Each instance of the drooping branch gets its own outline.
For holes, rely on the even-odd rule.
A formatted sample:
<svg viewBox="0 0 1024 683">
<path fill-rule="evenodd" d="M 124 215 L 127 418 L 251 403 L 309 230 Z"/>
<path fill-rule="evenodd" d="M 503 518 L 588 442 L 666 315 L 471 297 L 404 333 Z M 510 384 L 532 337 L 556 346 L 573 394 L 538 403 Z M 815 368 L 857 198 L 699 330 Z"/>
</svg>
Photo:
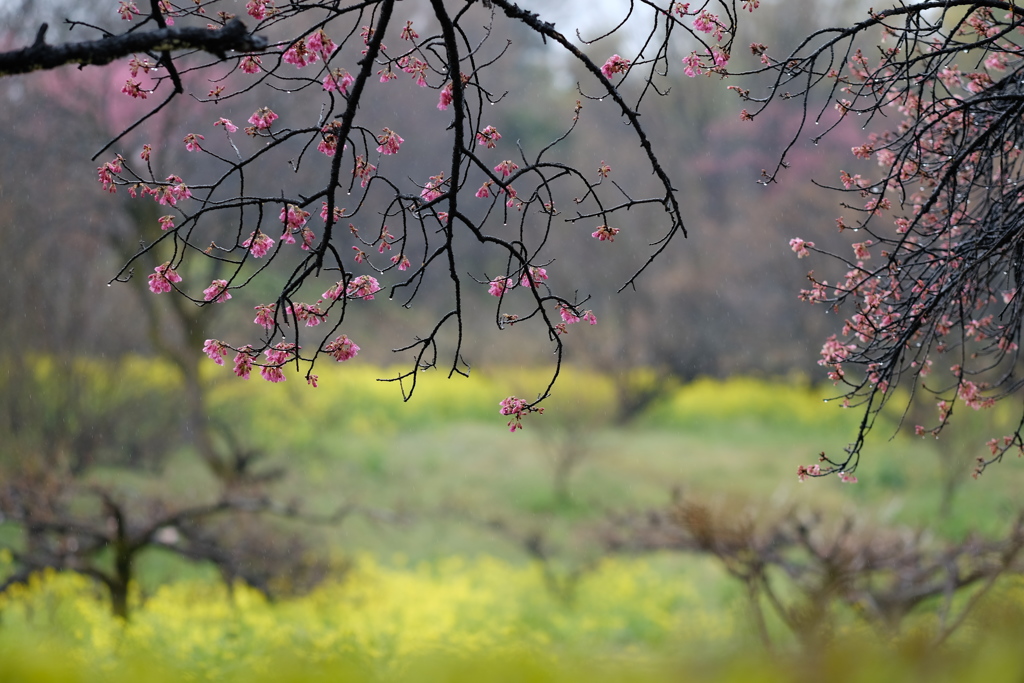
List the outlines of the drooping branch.
<svg viewBox="0 0 1024 683">
<path fill-rule="evenodd" d="M 751 120 L 779 98 L 800 102 L 799 124 L 775 170 L 763 172 L 762 183 L 772 183 L 810 121 L 827 125 L 811 138 L 814 142 L 857 115 L 864 143 L 852 148 L 856 166 L 819 185 L 846 194 L 842 207 L 855 216 L 835 219 L 840 232 L 861 233 L 867 238 L 851 244 L 853 255 L 833 253 L 799 237 L 789 243 L 800 258 L 815 252 L 831 257 L 839 279 L 831 282 L 812 272 L 801 298 L 847 312 L 841 332 L 828 338 L 821 350 L 822 361 L 847 404 L 865 411 L 858 433 L 843 455 L 821 455 L 821 464 L 800 467 L 799 476 L 848 475 L 855 470 L 867 435 L 901 383 L 916 398 L 933 396 L 936 416 L 913 426 L 917 435 L 938 435 L 959 403 L 974 410 L 989 408 L 1024 387 L 1017 370 L 1024 310 L 1020 303 L 1022 212 L 1019 202 L 1024 131 L 1019 119 L 1024 105 L 1019 83 L 1024 70 L 1024 47 L 1018 37 L 1024 16 L 1012 3 L 954 1 L 907 4 L 870 14 L 868 19 L 848 26 L 817 31 L 781 60 L 771 57 L 763 45 L 752 46 L 764 65 L 752 72 L 771 78 L 764 97 L 734 86 L 742 99 L 756 105 L 741 115 Z M 1009 450 L 1024 447 L 1019 427 L 989 440 L 990 457 L 979 457 L 976 475 Z M 873 173 L 862 162 L 874 160 L 880 170 Z"/>
<path fill-rule="evenodd" d="M 104 65 L 136 53 L 193 50 L 205 51 L 225 60 L 228 51 L 249 52 L 265 49 L 269 43 L 265 37 L 251 35 L 243 22 L 236 18 L 231 20 L 221 28 L 214 30 L 196 27 L 168 27 L 150 31 L 119 34 L 95 40 L 57 45 L 46 44 L 44 37 L 49 25 L 42 24 L 32 45 L 18 50 L 0 53 L 0 77 L 56 68 L 68 64 L 91 65 Z"/>
<path fill-rule="evenodd" d="M 272 299 L 257 306 L 258 342 L 205 340 L 201 348 L 218 365 L 233 355 L 235 374 L 247 378 L 255 370 L 268 382 L 285 381 L 284 365 L 305 370 L 307 383 L 317 385 L 314 364 L 325 355 L 343 363 L 358 353 L 348 312 L 370 306 L 376 292 L 404 290 L 408 307 L 426 281 L 447 274 L 446 305 L 426 334 L 390 347 L 411 356 L 412 366 L 394 377 L 410 397 L 418 372 L 438 366 L 438 353 L 451 354 L 450 374 L 467 374 L 463 304 L 470 298 L 493 295 L 496 328 L 531 325 L 545 332 L 556 360 L 552 381 L 530 401 L 511 396 L 500 404 L 513 429 L 551 393 L 571 325 L 583 321 L 596 326 L 598 314 L 582 307 L 590 297 L 573 284 L 556 225 L 563 222 L 584 241 L 612 242 L 621 229 L 651 244 L 653 253 L 635 269 L 629 284 L 684 230 L 680 202 L 656 144 L 640 122 L 642 93 L 634 100 L 627 82 L 638 82 L 639 93 L 668 91 L 652 82 L 668 77 L 672 31 L 695 38 L 687 69 L 721 70 L 735 35 L 736 0 L 718 0 L 721 10 L 644 2 L 651 38 L 629 59 L 597 45 L 622 26 L 592 40 L 572 41 L 543 19 L 507 0 L 464 3 L 458 10 L 433 2 L 434 26 L 392 28 L 391 13 L 404 7 L 392 0 L 321 4 L 254 1 L 245 5 L 260 30 L 274 28 L 274 43 L 250 43 L 259 53 L 192 64 L 180 73 L 171 68 L 167 41 L 144 45 L 158 66 L 134 58 L 128 67 L 145 71 L 150 83 L 128 83 L 121 93 L 140 99 L 166 84 L 183 93 L 183 75 L 207 72 L 226 61 L 237 63 L 228 75 L 218 72 L 205 99 L 193 92 L 197 105 L 217 102 L 219 119 L 187 133 L 183 144 L 215 174 L 206 185 L 190 170 L 170 175 L 155 172 L 148 155 L 167 152 L 146 144 L 140 157 L 119 154 L 96 170 L 104 189 L 169 207 L 114 279 L 123 280 L 143 261 L 152 271 L 145 283 L 154 294 L 180 293 L 182 305 L 216 306 L 274 266 L 283 278 Z M 491 108 L 506 98 L 496 65 L 512 43 L 492 47 L 497 29 L 515 26 L 539 38 L 583 68 L 575 109 L 567 102 L 565 129 L 544 141 L 501 141 L 508 114 Z M 630 151 L 654 178 L 609 179 L 609 163 L 582 169 L 566 160 L 566 140 L 581 124 L 580 110 L 608 98 L 640 147 Z M 150 18 L 207 21 L 204 4 L 151 4 Z M 163 103 L 112 140 L 107 148 L 148 129 Z M 211 282 L 187 263 L 211 257 L 222 267 Z M 630 221 L 630 210 L 660 209 L 658 221 Z M 285 154 L 295 174 L 278 175 L 266 169 Z M 229 117 L 247 117 L 246 144 Z M 405 151 L 400 132 L 416 139 L 417 152 Z M 434 97 L 410 94 L 402 74 L 411 76 L 415 89 Z M 242 96 L 262 96 L 254 113 Z M 395 107 L 377 107 L 379 98 L 394 99 Z M 227 139 L 207 138 L 220 125 Z M 425 116 L 407 107 L 421 101 Z M 443 126 L 435 111 L 451 112 Z M 489 10 L 490 20 L 478 25 L 482 10 Z"/>
</svg>

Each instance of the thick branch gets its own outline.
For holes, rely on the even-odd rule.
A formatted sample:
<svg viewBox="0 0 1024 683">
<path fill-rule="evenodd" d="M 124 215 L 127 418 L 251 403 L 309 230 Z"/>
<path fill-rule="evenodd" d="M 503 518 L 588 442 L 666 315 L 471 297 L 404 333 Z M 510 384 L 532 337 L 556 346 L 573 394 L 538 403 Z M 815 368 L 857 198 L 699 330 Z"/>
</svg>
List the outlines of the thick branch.
<svg viewBox="0 0 1024 683">
<path fill-rule="evenodd" d="M 248 52 L 264 49 L 267 45 L 266 38 L 249 34 L 245 25 L 239 19 L 232 19 L 222 28 L 215 30 L 197 27 L 177 28 L 164 28 L 152 31 L 117 35 L 96 40 L 60 45 L 47 45 L 43 39 L 48 26 L 43 23 L 32 46 L 0 54 L 0 77 L 59 67 L 67 64 L 102 65 L 135 53 L 170 51 L 193 49 L 211 53 L 223 59 L 228 51 Z"/>
</svg>

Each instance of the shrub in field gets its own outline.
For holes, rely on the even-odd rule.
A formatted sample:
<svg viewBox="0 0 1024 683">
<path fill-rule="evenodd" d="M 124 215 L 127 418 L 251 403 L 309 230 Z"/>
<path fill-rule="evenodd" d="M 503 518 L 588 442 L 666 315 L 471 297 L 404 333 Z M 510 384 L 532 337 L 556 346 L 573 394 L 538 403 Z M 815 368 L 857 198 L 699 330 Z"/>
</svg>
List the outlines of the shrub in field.
<svg viewBox="0 0 1024 683">
<path fill-rule="evenodd" d="M 175 371 L 167 365 L 132 356 L 113 361 L 75 357 L 35 355 L 23 358 L 0 357 L 0 433 L 4 434 L 4 447 L 0 452 L 0 466 L 35 463 L 55 470 L 65 468 L 76 475 L 95 465 L 155 470 L 180 443 L 183 413 L 178 398 L 181 382 Z"/>
<path fill-rule="evenodd" d="M 871 526 L 853 516 L 829 520 L 823 515 L 787 510 L 767 514 L 762 511 L 739 511 L 730 506 L 683 499 L 667 510 L 617 518 L 608 528 L 605 542 L 616 551 L 676 550 L 717 557 L 726 572 L 743 586 L 753 621 L 764 644 L 770 647 L 778 636 L 772 633 L 771 624 L 780 624 L 803 645 L 812 649 L 841 640 L 851 624 L 858 621 L 888 639 L 914 632 L 922 645 L 933 649 L 944 643 L 972 617 L 971 613 L 1005 576 L 1018 579 L 1024 567 L 1024 513 L 1020 514 L 999 539 L 988 540 L 972 535 L 958 541 L 940 541 L 924 531 L 906 528 Z"/>
</svg>

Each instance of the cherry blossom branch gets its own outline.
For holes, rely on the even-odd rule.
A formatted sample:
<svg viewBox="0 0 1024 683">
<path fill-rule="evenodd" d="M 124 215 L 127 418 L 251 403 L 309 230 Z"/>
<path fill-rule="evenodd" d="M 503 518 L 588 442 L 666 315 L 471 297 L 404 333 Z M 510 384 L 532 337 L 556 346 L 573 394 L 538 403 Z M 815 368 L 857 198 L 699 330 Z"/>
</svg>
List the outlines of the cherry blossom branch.
<svg viewBox="0 0 1024 683">
<path fill-rule="evenodd" d="M 800 123 L 773 172 L 764 174 L 764 183 L 773 182 L 810 120 L 827 124 L 814 142 L 857 113 L 876 129 L 851 153 L 861 161 L 875 160 L 881 171 L 875 175 L 841 171 L 838 184 L 821 183 L 853 198 L 841 205 L 857 219 L 837 218 L 839 232 L 862 232 L 869 238 L 852 244 L 853 259 L 830 253 L 799 237 L 789 242 L 799 258 L 819 252 L 838 264 L 838 282 L 809 273 L 810 286 L 800 297 L 847 313 L 841 333 L 830 337 L 822 348 L 822 360 L 835 384 L 843 386 L 844 405 L 866 411 L 855 440 L 841 457 L 821 456 L 820 464 L 799 468 L 801 478 L 836 473 L 851 481 L 867 434 L 899 385 L 909 385 L 912 396 L 933 395 L 938 418 L 932 423 L 913 426 L 917 435 L 938 435 L 960 403 L 974 410 L 989 408 L 1023 388 L 1016 371 L 1024 312 L 1017 293 L 1024 275 L 1019 184 L 1023 181 L 1024 97 L 1019 84 L 1024 71 L 1024 48 L 1017 39 L 1024 13 L 1012 3 L 963 1 L 908 4 L 877 12 L 850 27 L 827 29 L 813 34 L 784 59 L 772 59 L 764 45 L 751 46 L 764 65 L 749 74 L 767 74 L 773 79 L 764 98 L 734 87 L 742 98 L 759 106 L 742 117 L 754 118 L 776 99 L 798 99 L 801 105 Z M 988 441 L 991 458 L 978 456 L 975 477 L 1009 449 L 1023 446 L 1020 424 L 1014 432 Z M 877 56 L 869 59 L 861 47 L 877 43 Z M 824 115 L 830 104 L 838 113 L 833 121 Z M 925 379 L 934 369 L 940 378 L 936 385 Z M 899 117 L 895 124 L 883 122 L 891 114 Z"/>
<path fill-rule="evenodd" d="M 611 244 L 623 228 L 613 224 L 633 208 L 659 205 L 665 213 L 648 242 L 656 248 L 625 286 L 630 286 L 679 233 L 685 235 L 678 198 L 639 117 L 644 95 L 669 91 L 653 82 L 668 76 L 669 38 L 680 29 L 705 47 L 705 68 L 722 69 L 735 31 L 735 3 L 722 0 L 723 16 L 679 3 L 636 3 L 626 21 L 648 12 L 652 20 L 642 48 L 656 57 L 603 55 L 603 66 L 544 21 L 507 0 L 497 0 L 483 23 L 481 3 L 467 2 L 450 9 L 440 0 L 431 0 L 432 34 L 421 37 L 411 22 L 393 30 L 394 0 L 329 4 L 249 0 L 244 7 L 261 32 L 279 38 L 259 50 L 206 63 L 160 58 L 167 71 L 149 75 L 156 65 L 135 57 L 128 63 L 133 76 L 121 92 L 142 100 L 164 84 L 176 91 L 213 86 L 205 98 L 193 93 L 195 103 L 219 103 L 218 120 L 185 134 L 184 149 L 202 159 L 211 181 L 191 183 L 150 161 L 163 151 L 144 145 L 145 170 L 120 154 L 96 169 L 106 191 L 126 190 L 137 201 L 154 200 L 169 211 L 114 279 L 125 280 L 137 264 L 160 253 L 145 283 L 154 294 L 177 293 L 198 306 L 221 305 L 257 278 L 279 273 L 275 298 L 256 307 L 259 341 L 233 343 L 208 338 L 202 350 L 220 365 L 233 354 L 234 374 L 247 379 L 255 369 L 267 381 L 285 381 L 285 366 L 300 367 L 315 387 L 314 364 L 326 355 L 345 363 L 361 350 L 348 334 L 352 312 L 367 307 L 380 291 L 404 292 L 408 307 L 427 283 L 444 282 L 444 310 L 425 333 L 397 347 L 411 356 L 411 366 L 393 377 L 409 399 L 420 371 L 438 366 L 440 349 L 451 354 L 448 375 L 467 374 L 465 300 L 473 290 L 495 296 L 494 323 L 499 329 L 528 324 L 546 332 L 555 360 L 551 381 L 531 400 L 509 396 L 499 407 L 514 432 L 550 393 L 559 372 L 570 326 L 583 321 L 596 325 L 598 315 L 583 306 L 589 298 L 564 277 L 552 232 L 557 223 L 583 227 L 579 237 Z M 583 66 L 586 76 L 569 125 L 546 143 L 503 142 L 491 108 L 509 94 L 490 84 L 491 68 L 508 53 L 508 44 L 491 46 L 498 28 L 518 24 Z M 646 180 L 609 178 L 613 167 L 604 161 L 586 170 L 564 160 L 564 143 L 580 124 L 583 105 L 595 106 L 607 96 L 639 143 L 636 154 L 652 172 L 655 192 Z M 389 98 L 405 75 L 435 100 L 427 106 L 451 113 L 448 125 L 430 131 L 437 116 L 377 107 L 377 98 Z M 151 0 L 147 22 L 205 21 L 209 4 Z M 426 177 L 409 177 L 410 159 L 402 132 L 420 136 L 415 145 L 445 152 Z M 209 284 L 195 282 L 193 260 L 209 257 L 221 267 Z M 627 105 L 627 81 L 639 80 L 635 106 Z M 155 113 L 114 140 L 149 129 Z M 231 117 L 248 117 L 247 144 Z M 269 106 L 289 97 L 294 106 L 276 112 Z M 125 0 L 119 13 L 131 20 L 135 5 Z M 267 172 L 285 158 L 290 174 Z M 259 96 L 279 99 L 257 100 L 255 113 L 242 103 Z M 588 51 L 619 29 L 586 43 Z M 218 126 L 227 140 L 207 139 Z M 645 236 L 646 225 L 628 233 Z M 220 12 L 221 24 L 235 20 Z"/>
</svg>

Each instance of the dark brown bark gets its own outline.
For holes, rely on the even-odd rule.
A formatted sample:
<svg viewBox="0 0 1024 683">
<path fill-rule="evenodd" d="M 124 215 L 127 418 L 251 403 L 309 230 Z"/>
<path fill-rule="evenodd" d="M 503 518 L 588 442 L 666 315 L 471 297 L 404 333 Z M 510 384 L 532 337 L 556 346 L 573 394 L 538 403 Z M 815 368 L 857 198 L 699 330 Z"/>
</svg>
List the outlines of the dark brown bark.
<svg viewBox="0 0 1024 683">
<path fill-rule="evenodd" d="M 205 51 L 224 59 L 228 51 L 247 52 L 264 49 L 267 45 L 267 39 L 249 34 L 245 25 L 239 19 L 233 19 L 222 28 L 215 30 L 196 27 L 169 27 L 150 31 L 112 35 L 101 39 L 52 46 L 44 42 L 48 24 L 41 25 L 33 45 L 15 51 L 0 53 L 0 76 L 4 76 L 56 68 L 68 64 L 91 65 L 103 65 L 135 53 L 189 50 Z"/>
</svg>

